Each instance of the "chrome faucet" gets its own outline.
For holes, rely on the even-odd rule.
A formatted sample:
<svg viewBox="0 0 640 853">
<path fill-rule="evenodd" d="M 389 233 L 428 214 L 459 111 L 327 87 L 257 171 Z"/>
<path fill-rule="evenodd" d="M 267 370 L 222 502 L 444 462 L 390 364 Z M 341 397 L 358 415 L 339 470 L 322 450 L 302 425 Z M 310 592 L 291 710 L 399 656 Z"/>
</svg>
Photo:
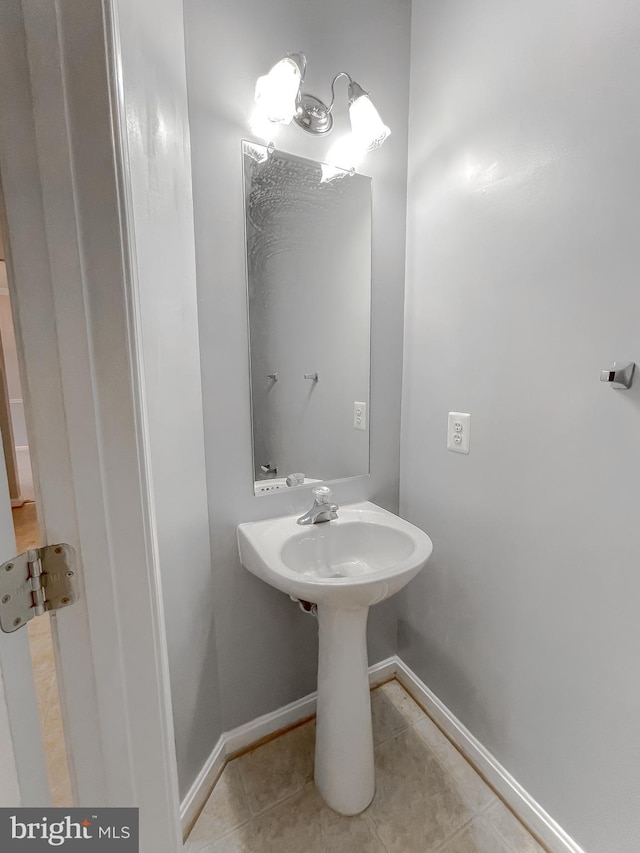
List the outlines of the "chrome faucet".
<svg viewBox="0 0 640 853">
<path fill-rule="evenodd" d="M 321 486 L 313 489 L 314 499 L 314 503 L 311 509 L 306 513 L 297 519 L 297 523 L 301 525 L 306 525 L 319 523 L 328 521 L 338 518 L 338 506 L 330 502 L 332 495 L 331 490 L 325 486 Z"/>
</svg>

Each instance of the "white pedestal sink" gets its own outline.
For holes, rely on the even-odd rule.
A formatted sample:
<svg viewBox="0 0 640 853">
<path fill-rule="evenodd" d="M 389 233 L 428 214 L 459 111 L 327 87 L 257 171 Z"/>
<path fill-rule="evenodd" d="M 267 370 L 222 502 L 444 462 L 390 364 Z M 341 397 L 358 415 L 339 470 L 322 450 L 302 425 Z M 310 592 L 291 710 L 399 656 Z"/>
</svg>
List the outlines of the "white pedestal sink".
<svg viewBox="0 0 640 853">
<path fill-rule="evenodd" d="M 368 608 L 398 591 L 420 571 L 431 554 L 432 544 L 428 535 L 415 526 L 369 502 L 341 506 L 338 519 L 303 527 L 297 524 L 297 515 L 238 525 L 238 543 L 241 562 L 251 572 L 274 587 L 299 599 L 317 604 L 319 632 L 318 692 L 315 767 L 315 782 L 325 801 L 337 812 L 347 815 L 357 814 L 369 806 L 375 791 L 375 783 L 366 637 Z"/>
</svg>

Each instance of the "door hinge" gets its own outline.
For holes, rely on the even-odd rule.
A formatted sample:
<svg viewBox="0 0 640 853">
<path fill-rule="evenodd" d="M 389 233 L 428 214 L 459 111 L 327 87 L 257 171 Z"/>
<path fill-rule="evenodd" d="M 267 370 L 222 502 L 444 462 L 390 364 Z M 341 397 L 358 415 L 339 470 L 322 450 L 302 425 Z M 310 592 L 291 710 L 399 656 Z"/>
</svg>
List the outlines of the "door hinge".
<svg viewBox="0 0 640 853">
<path fill-rule="evenodd" d="M 0 629 L 7 634 L 16 631 L 36 616 L 41 615 L 48 611 L 61 609 L 74 603 L 78 599 L 75 562 L 75 553 L 72 547 L 66 544 L 56 544 L 29 550 L 0 565 Z"/>
</svg>

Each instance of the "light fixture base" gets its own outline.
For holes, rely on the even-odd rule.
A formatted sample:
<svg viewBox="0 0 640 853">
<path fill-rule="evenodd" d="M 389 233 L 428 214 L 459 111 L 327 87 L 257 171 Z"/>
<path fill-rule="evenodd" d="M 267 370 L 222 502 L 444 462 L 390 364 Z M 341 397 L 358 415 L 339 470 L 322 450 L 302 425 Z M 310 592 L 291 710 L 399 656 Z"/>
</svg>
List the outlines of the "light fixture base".
<svg viewBox="0 0 640 853">
<path fill-rule="evenodd" d="M 301 93 L 296 113 L 293 120 L 301 129 L 313 135 L 324 135 L 329 133 L 333 127 L 333 118 L 327 106 L 319 99 L 312 95 L 305 93 Z"/>
</svg>

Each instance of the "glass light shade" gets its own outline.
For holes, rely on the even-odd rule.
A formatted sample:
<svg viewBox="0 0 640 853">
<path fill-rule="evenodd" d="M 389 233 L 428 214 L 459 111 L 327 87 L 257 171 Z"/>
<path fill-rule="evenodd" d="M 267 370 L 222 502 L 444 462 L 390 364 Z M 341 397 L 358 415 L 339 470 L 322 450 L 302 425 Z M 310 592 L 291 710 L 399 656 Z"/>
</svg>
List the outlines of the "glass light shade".
<svg viewBox="0 0 640 853">
<path fill-rule="evenodd" d="M 360 164 L 366 153 L 366 149 L 362 146 L 352 133 L 339 138 L 330 149 L 327 156 L 327 164 L 323 164 L 322 169 L 322 177 L 321 182 L 327 182 L 334 178 L 343 176 L 345 171 L 349 172 L 355 170 Z"/>
<path fill-rule="evenodd" d="M 249 122 L 249 126 L 253 134 L 268 143 L 273 141 L 276 137 L 280 128 L 280 124 L 271 121 L 265 116 L 260 107 L 256 107 L 251 116 Z"/>
<path fill-rule="evenodd" d="M 367 94 L 363 92 L 350 103 L 349 109 L 352 132 L 359 145 L 365 150 L 372 150 L 380 147 L 390 134 L 390 130 L 382 121 L 379 114 Z"/>
<path fill-rule="evenodd" d="M 301 81 L 301 73 L 298 65 L 292 58 L 283 58 L 267 74 L 258 78 L 255 91 L 255 101 L 264 117 L 272 122 L 289 124 L 296 112 L 296 101 Z"/>
</svg>

